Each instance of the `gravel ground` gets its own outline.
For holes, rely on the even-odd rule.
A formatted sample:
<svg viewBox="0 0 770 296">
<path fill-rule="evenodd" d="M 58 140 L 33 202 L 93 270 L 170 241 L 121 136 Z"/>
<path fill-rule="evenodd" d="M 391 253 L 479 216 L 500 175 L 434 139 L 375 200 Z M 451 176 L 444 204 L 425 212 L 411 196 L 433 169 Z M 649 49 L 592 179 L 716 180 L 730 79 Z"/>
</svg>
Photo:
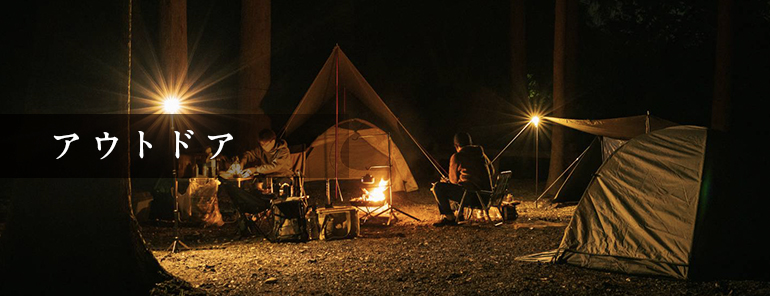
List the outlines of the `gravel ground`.
<svg viewBox="0 0 770 296">
<path fill-rule="evenodd" d="M 403 210 L 420 218 L 422 223 L 402 216 L 395 225 L 383 226 L 372 221 L 362 226 L 361 235 L 354 239 L 330 241 L 312 241 L 305 243 L 271 243 L 260 237 L 236 238 L 235 224 L 230 223 L 218 228 L 181 228 L 182 238 L 192 249 L 171 255 L 166 250 L 173 238 L 171 227 L 143 226 L 143 233 L 151 249 L 167 271 L 190 284 L 162 283 L 153 292 L 157 295 L 181 294 L 242 295 L 264 294 L 273 295 L 330 295 L 353 294 L 379 295 L 424 294 L 445 295 L 492 294 L 501 295 L 770 295 L 770 283 L 753 281 L 716 281 L 700 282 L 625 275 L 584 269 L 565 265 L 538 264 L 514 261 L 515 257 L 553 249 L 557 247 L 575 207 L 552 208 L 535 208 L 533 191 L 514 190 L 515 199 L 524 201 L 519 207 L 519 218 L 514 222 L 497 227 L 482 221 L 470 225 L 436 228 L 429 225 L 439 218 L 429 191 L 424 188 L 417 192 L 398 197 L 394 203 Z M 514 188 L 527 188 L 525 180 L 514 180 Z"/>
</svg>

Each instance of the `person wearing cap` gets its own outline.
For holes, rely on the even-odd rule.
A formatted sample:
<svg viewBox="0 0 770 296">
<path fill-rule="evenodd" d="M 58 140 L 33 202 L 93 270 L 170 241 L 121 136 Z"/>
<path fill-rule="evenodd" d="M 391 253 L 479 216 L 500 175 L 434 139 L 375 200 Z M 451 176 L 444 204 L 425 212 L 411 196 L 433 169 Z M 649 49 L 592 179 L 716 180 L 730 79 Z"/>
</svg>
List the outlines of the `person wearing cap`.
<svg viewBox="0 0 770 296">
<path fill-rule="evenodd" d="M 454 145 L 456 152 L 451 156 L 448 174 L 448 178 L 442 178 L 441 182 L 436 182 L 431 190 L 433 193 L 438 205 L 439 211 L 444 217 L 433 225 L 438 227 L 450 225 L 457 225 L 457 220 L 450 206 L 450 200 L 460 203 L 465 190 L 492 190 L 492 179 L 491 177 L 494 173 L 494 168 L 485 153 L 483 147 L 477 145 L 473 145 L 471 137 L 468 133 L 461 132 L 454 135 Z M 478 203 L 478 201 L 473 199 L 466 200 L 469 204 Z"/>
</svg>

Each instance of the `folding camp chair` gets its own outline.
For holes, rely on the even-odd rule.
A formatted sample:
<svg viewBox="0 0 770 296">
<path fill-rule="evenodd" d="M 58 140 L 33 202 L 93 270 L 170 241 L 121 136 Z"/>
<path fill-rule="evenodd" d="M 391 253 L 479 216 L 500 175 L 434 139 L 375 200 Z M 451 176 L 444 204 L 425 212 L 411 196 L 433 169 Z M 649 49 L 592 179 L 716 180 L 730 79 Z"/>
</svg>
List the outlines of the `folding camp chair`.
<svg viewBox="0 0 770 296">
<path fill-rule="evenodd" d="M 302 145 L 300 151 L 290 153 L 291 164 L 292 162 L 291 168 L 294 173 L 292 185 L 292 191 L 290 196 L 305 196 L 304 183 L 305 168 L 306 156 L 306 152 L 305 145 Z"/>
<path fill-rule="evenodd" d="M 456 216 L 458 217 L 464 217 L 463 215 L 465 207 L 482 210 L 486 216 L 487 220 L 491 222 L 492 220 L 489 214 L 489 208 L 496 207 L 500 212 L 504 223 L 505 221 L 505 215 L 503 215 L 502 202 L 508 192 L 508 184 L 511 177 L 511 171 L 504 171 L 497 175 L 497 176 L 494 186 L 491 191 L 481 190 L 465 190 L 461 199 Z M 477 203 L 470 200 L 475 198 L 479 202 Z"/>
<path fill-rule="evenodd" d="M 232 202 L 238 216 L 236 220 L 239 225 L 237 231 L 237 235 L 259 235 L 266 236 L 268 231 L 264 230 L 269 216 L 270 201 L 258 196 L 258 194 L 250 191 L 245 190 L 240 186 L 249 186 L 250 184 L 226 179 L 219 177 L 221 183 L 220 188 L 222 188 Z M 253 180 L 248 180 L 248 182 L 253 182 Z"/>
</svg>

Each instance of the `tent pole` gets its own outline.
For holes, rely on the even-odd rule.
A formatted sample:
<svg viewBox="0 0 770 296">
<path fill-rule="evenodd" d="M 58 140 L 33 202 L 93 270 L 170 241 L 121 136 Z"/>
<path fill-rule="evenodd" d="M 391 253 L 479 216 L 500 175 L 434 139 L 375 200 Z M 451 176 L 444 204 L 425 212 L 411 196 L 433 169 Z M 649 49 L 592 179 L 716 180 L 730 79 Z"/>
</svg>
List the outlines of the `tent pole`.
<svg viewBox="0 0 770 296">
<path fill-rule="evenodd" d="M 389 202 L 392 206 L 392 183 L 393 185 L 392 178 L 392 162 L 391 141 L 392 143 L 391 135 L 392 134 L 388 133 L 388 169 L 389 181 L 388 183 L 390 188 L 389 193 Z"/>
<path fill-rule="evenodd" d="M 334 144 L 335 156 L 335 163 L 334 167 L 335 171 L 335 196 L 340 195 L 341 197 L 341 191 L 339 190 L 338 173 L 338 157 L 339 153 L 338 146 L 338 135 L 339 113 L 339 51 L 335 49 L 335 57 L 336 61 L 335 74 L 335 140 Z"/>
<path fill-rule="evenodd" d="M 392 134 L 388 133 L 388 173 L 389 181 L 388 179 L 389 202 L 388 200 L 389 207 L 392 207 L 393 203 L 392 196 L 393 181 L 392 174 L 392 166 L 391 143 L 391 135 Z M 391 209 L 390 213 L 390 217 L 387 224 L 389 225 L 391 221 L 395 218 L 396 218 L 395 214 Z"/>
<path fill-rule="evenodd" d="M 536 200 L 535 202 L 535 206 L 537 206 L 538 201 L 543 197 L 544 197 L 547 192 L 549 192 L 552 187 L 571 169 L 587 152 L 591 147 L 593 145 L 593 141 L 564 171 L 552 182 Z M 573 173 L 570 173 L 570 177 L 571 175 Z M 596 141 L 596 138 L 593 140 Z"/>
<path fill-rule="evenodd" d="M 648 110 L 646 114 L 645 127 L 645 133 L 649 133 L 651 132 L 650 117 L 650 111 Z"/>
<path fill-rule="evenodd" d="M 327 208 L 331 208 L 332 206 L 331 200 L 330 185 L 330 180 L 328 179 L 326 179 L 326 191 L 325 191 L 327 199 L 327 202 L 325 206 Z"/>
</svg>

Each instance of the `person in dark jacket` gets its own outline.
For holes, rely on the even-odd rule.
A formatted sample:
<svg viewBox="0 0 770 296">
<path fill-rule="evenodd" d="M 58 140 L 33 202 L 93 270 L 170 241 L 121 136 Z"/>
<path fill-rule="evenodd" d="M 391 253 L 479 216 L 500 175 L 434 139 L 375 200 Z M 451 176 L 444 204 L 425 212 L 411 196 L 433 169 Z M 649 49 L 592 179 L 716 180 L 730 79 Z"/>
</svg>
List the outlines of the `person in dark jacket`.
<svg viewBox="0 0 770 296">
<path fill-rule="evenodd" d="M 492 176 L 494 173 L 494 169 L 484 151 L 483 147 L 472 144 L 472 140 L 469 134 L 465 133 L 457 133 L 454 137 L 454 144 L 456 151 L 450 159 L 449 175 L 447 179 L 443 179 L 439 182 L 435 183 L 432 189 L 431 189 L 438 204 L 439 211 L 443 216 L 442 220 L 432 224 L 437 227 L 457 224 L 457 220 L 450 206 L 450 199 L 459 203 L 465 190 L 492 190 Z M 466 198 L 466 203 L 473 205 L 478 203 L 477 199 Z"/>
</svg>

